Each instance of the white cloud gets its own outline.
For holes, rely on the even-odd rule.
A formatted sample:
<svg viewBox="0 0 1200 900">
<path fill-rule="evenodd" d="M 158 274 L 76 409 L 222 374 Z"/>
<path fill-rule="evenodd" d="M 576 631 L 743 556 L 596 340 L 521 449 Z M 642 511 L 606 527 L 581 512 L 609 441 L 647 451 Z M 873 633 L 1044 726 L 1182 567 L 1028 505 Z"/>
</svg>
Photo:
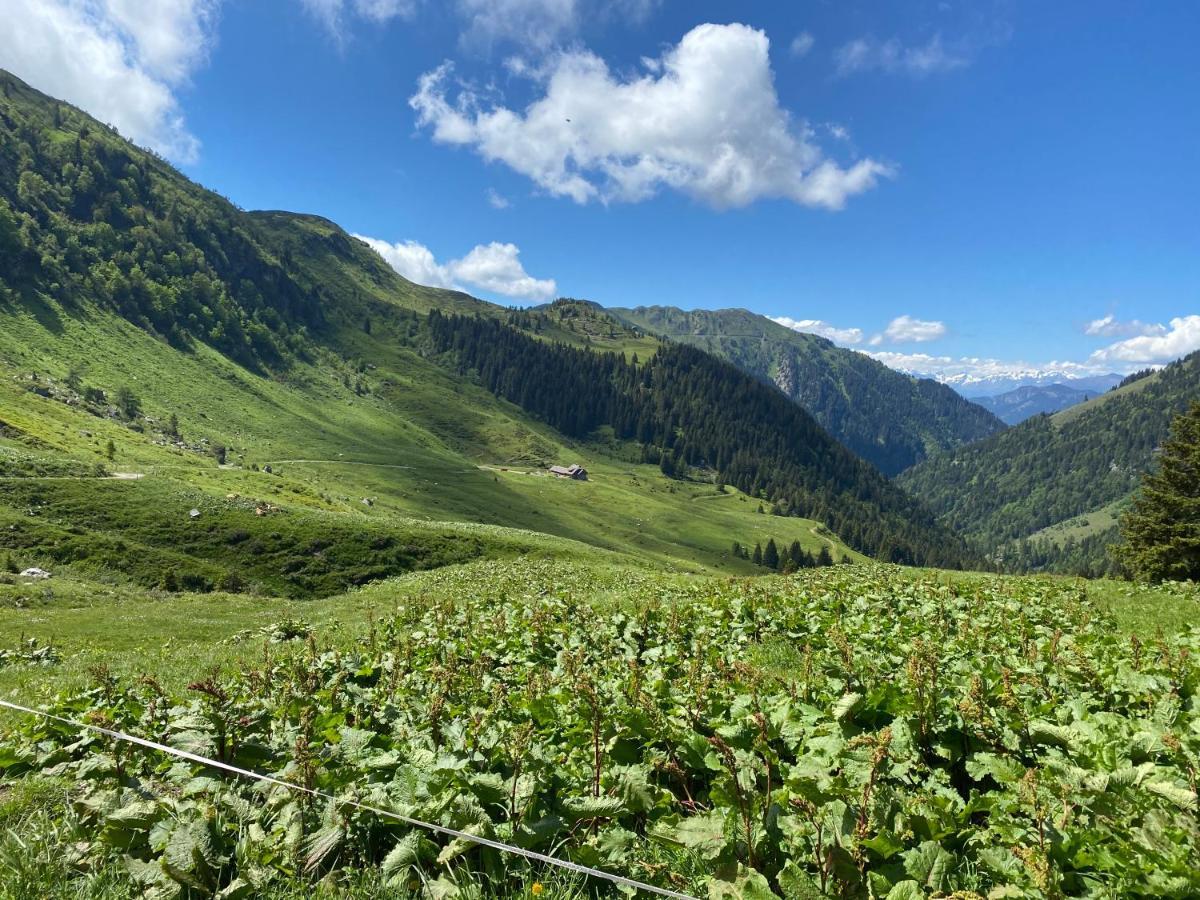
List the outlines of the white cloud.
<svg viewBox="0 0 1200 900">
<path fill-rule="evenodd" d="M 895 343 L 916 343 L 932 341 L 944 337 L 948 331 L 944 322 L 917 319 L 908 315 L 901 315 L 890 322 L 882 334 L 875 335 L 870 342 L 874 347 L 886 342 Z"/>
<path fill-rule="evenodd" d="M 352 235 L 361 240 L 373 249 L 398 273 L 409 280 L 426 286 L 448 288 L 454 288 L 452 276 L 447 267 L 438 263 L 433 253 L 425 246 L 415 241 L 390 243 L 386 241 L 357 234 Z"/>
<path fill-rule="evenodd" d="M 1114 315 L 1110 314 L 1102 318 L 1091 321 L 1084 327 L 1084 333 L 1089 336 L 1120 337 L 1143 336 L 1143 335 L 1158 336 L 1168 333 L 1166 327 L 1160 324 L 1142 322 L 1136 319 L 1128 322 L 1119 322 Z"/>
<path fill-rule="evenodd" d="M 1155 332 L 1121 340 L 1094 352 L 1084 361 L 1054 361 L 1039 363 L 988 358 L 937 356 L 921 353 L 873 352 L 868 354 L 893 368 L 909 373 L 927 376 L 957 386 L 992 380 L 1009 380 L 1017 382 L 1044 383 L 1114 373 L 1125 374 L 1143 368 L 1164 365 L 1200 349 L 1200 314 L 1173 318 L 1167 326 L 1154 326 Z"/>
<path fill-rule="evenodd" d="M 821 320 L 810 319 L 796 320 L 786 316 L 770 317 L 774 322 L 796 331 L 815 334 L 826 338 L 836 343 L 844 345 L 856 345 L 861 343 L 863 339 L 863 331 L 858 328 L 839 328 Z"/>
<path fill-rule="evenodd" d="M 896 37 L 883 42 L 871 38 L 861 38 L 853 40 L 839 48 L 834 55 L 837 74 L 844 76 L 856 73 L 877 70 L 892 74 L 901 73 L 919 77 L 938 72 L 950 71 L 967 65 L 970 61 L 964 53 L 947 50 L 940 35 L 934 35 L 926 44 L 905 47 Z"/>
<path fill-rule="evenodd" d="M 399 18 L 408 19 L 415 15 L 419 0 L 301 0 L 302 7 L 326 28 L 339 45 L 344 44 L 349 36 L 350 20 L 356 17 L 378 26 Z"/>
<path fill-rule="evenodd" d="M 432 251 L 416 241 L 391 242 L 356 234 L 355 236 L 373 249 L 400 274 L 411 281 L 424 285 L 463 290 L 463 284 L 511 298 L 539 301 L 552 300 L 558 292 L 554 279 L 535 279 L 525 271 L 519 259 L 519 249 L 515 244 L 496 242 L 478 245 L 462 258 L 443 264 L 438 263 Z"/>
<path fill-rule="evenodd" d="M 0 0 L 0 64 L 39 90 L 79 106 L 93 116 L 116 127 L 125 136 L 178 162 L 187 163 L 196 160 L 200 143 L 188 130 L 174 92 L 206 60 L 212 47 L 219 0 L 161 0 L 152 4 L 136 0 Z"/>
<path fill-rule="evenodd" d="M 454 98 L 448 94 L 450 63 L 422 75 L 411 101 L 420 125 L 431 129 L 434 141 L 471 147 L 486 160 L 501 162 L 530 178 L 545 191 L 583 203 L 592 200 L 637 202 L 667 186 L 720 208 L 742 206 L 763 198 L 785 198 L 805 205 L 840 209 L 849 197 L 872 188 L 891 168 L 868 158 L 843 166 L 825 157 L 807 124 L 796 125 L 778 102 L 769 61 L 767 35 L 745 25 L 704 25 L 696 27 L 642 76 L 615 76 L 602 59 L 584 49 L 555 54 L 536 75 L 543 94 L 523 111 L 489 105 L 475 90 L 464 86 Z"/>
<path fill-rule="evenodd" d="M 794 37 L 789 47 L 789 51 L 792 56 L 798 58 L 807 55 L 812 49 L 815 43 L 815 39 L 813 35 L 806 31 L 802 31 Z"/>
<path fill-rule="evenodd" d="M 486 192 L 486 196 L 489 204 L 493 209 L 502 210 L 509 208 L 511 204 L 507 198 L 494 189 L 489 187 Z"/>
<path fill-rule="evenodd" d="M 519 259 L 519 250 L 514 244 L 494 242 L 477 246 L 461 259 L 450 263 L 448 267 L 456 278 L 489 291 L 510 297 L 538 300 L 551 300 L 556 295 L 557 287 L 554 279 L 535 279 L 526 273 Z"/>
<path fill-rule="evenodd" d="M 1170 319 L 1169 327 L 1153 326 L 1155 330 L 1122 340 L 1094 352 L 1089 358 L 1089 364 L 1099 366 L 1141 364 L 1163 364 L 1200 349 L 1200 315 L 1189 315 Z"/>
<path fill-rule="evenodd" d="M 515 43 L 527 49 L 545 49 L 575 32 L 580 20 L 580 6 L 578 0 L 457 0 L 457 10 L 464 23 L 462 40 L 465 45 L 487 50 L 504 41 Z"/>
</svg>

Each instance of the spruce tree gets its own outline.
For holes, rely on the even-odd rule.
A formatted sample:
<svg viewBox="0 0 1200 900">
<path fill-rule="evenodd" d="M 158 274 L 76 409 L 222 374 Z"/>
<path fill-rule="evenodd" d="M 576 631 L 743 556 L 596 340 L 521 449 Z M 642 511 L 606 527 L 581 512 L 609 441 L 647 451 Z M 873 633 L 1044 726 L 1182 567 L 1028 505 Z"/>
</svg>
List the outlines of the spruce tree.
<svg viewBox="0 0 1200 900">
<path fill-rule="evenodd" d="M 823 545 L 816 559 L 816 566 L 827 566 L 832 565 L 833 561 L 827 545 Z"/>
<path fill-rule="evenodd" d="M 769 540 L 763 553 L 762 564 L 768 568 L 775 569 L 779 568 L 780 559 L 777 546 L 773 538 Z"/>
<path fill-rule="evenodd" d="M 788 550 L 788 557 L 792 565 L 793 570 L 803 567 L 803 549 L 798 539 L 794 540 L 791 544 Z"/>
<path fill-rule="evenodd" d="M 752 560 L 756 565 L 763 565 L 763 551 L 761 543 L 756 543 L 753 553 Z"/>
<path fill-rule="evenodd" d="M 1189 411 L 1178 416 L 1173 422 L 1170 437 L 1163 445 L 1157 470 L 1144 476 L 1139 493 L 1120 523 L 1124 543 L 1114 550 L 1114 555 L 1137 577 L 1151 581 L 1200 579 L 1200 403 L 1194 403 Z"/>
</svg>

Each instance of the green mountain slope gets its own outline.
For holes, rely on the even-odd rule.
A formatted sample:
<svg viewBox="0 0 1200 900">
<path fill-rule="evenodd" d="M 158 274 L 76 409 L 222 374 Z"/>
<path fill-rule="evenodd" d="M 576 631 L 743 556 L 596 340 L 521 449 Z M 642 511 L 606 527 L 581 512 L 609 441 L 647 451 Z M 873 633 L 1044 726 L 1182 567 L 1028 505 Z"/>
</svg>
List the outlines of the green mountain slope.
<svg viewBox="0 0 1200 900">
<path fill-rule="evenodd" d="M 685 311 L 677 308 L 656 306 L 609 310 L 615 315 L 650 332 L 696 346 L 727 359 L 754 377 L 773 383 L 817 419 L 840 442 L 890 476 L 896 474 L 936 452 L 966 444 L 1003 430 L 1004 424 L 992 414 L 935 381 L 910 377 L 891 369 L 865 355 L 838 347 L 817 335 L 800 333 L 743 309 Z"/>
<path fill-rule="evenodd" d="M 583 437 L 601 428 L 610 429 L 616 438 L 639 443 L 643 459 L 658 460 L 664 473 L 684 474 L 694 468 L 712 470 L 720 481 L 772 502 L 778 511 L 823 520 L 859 550 L 894 561 L 928 565 L 961 565 L 966 558 L 956 536 L 939 528 L 929 513 L 870 466 L 838 444 L 808 414 L 774 390 L 710 354 L 684 344 L 668 343 L 641 367 L 614 354 L 600 354 L 561 345 L 549 346 L 492 319 L 442 316 L 432 312 L 430 322 L 434 347 L 453 356 L 462 371 L 478 373 L 483 384 L 569 435 Z"/>
<path fill-rule="evenodd" d="M 1116 531 L 1105 508 L 1129 496 L 1153 462 L 1155 452 L 1168 433 L 1171 419 L 1200 397 L 1200 353 L 1194 353 L 1161 370 L 1127 382 L 1112 391 L 1051 416 L 1037 416 L 987 440 L 930 459 L 901 475 L 898 482 L 933 508 L 945 522 L 982 547 L 1018 559 L 1023 552 L 1037 556 L 1037 549 L 1012 544 L 1083 515 L 1109 524 L 1100 532 L 1062 527 L 1038 534 L 1038 541 L 1049 541 L 1037 562 L 1053 567 L 1060 561 L 1052 548 L 1074 540 L 1080 544 L 1069 549 L 1085 565 L 1104 568 L 1104 550 Z"/>
<path fill-rule="evenodd" d="M 9 263 L 0 274 L 0 476 L 0 509 L 11 528 L 0 532 L 0 544 L 26 565 L 46 561 L 149 585 L 223 585 L 302 597 L 450 560 L 516 553 L 615 553 L 664 566 L 750 573 L 762 570 L 731 553 L 731 543 L 798 543 L 808 552 L 860 558 L 816 519 L 761 515 L 761 498 L 736 489 L 715 490 L 710 471 L 671 480 L 610 428 L 587 434 L 561 430 L 481 387 L 433 347 L 428 312 L 465 314 L 464 335 L 477 315 L 500 321 L 514 313 L 457 293 L 420 287 L 403 280 L 367 247 L 321 217 L 270 211 L 247 214 L 85 115 L 0 75 L 0 244 Z M 831 500 L 808 508 L 846 517 L 831 498 L 863 494 L 862 519 L 882 521 L 869 468 L 856 485 L 818 453 L 810 467 L 774 480 Z M 658 342 L 622 325 L 611 336 L 578 332 L 567 308 L 544 314 L 536 346 L 548 354 L 571 333 L 577 347 L 652 352 Z M 897 494 L 889 512 L 900 558 L 913 558 L 914 544 L 943 545 L 946 534 L 916 505 L 906 519 Z M 582 462 L 594 475 L 586 485 L 537 476 L 554 463 Z M 758 466 L 757 437 L 731 434 L 728 445 Z"/>
</svg>

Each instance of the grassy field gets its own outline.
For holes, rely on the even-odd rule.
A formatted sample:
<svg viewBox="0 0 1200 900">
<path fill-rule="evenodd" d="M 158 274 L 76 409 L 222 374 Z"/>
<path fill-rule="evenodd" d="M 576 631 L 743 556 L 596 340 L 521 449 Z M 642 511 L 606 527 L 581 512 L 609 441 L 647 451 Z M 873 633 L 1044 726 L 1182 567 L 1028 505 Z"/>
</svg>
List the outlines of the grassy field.
<svg viewBox="0 0 1200 900">
<path fill-rule="evenodd" d="M 1028 539 L 1033 542 L 1045 538 L 1060 546 L 1072 539 L 1078 541 L 1091 535 L 1110 530 L 1119 525 L 1120 517 L 1129 503 L 1129 498 L 1124 498 L 1083 515 L 1045 528 L 1030 535 Z"/>
<path fill-rule="evenodd" d="M 271 772 L 311 753 L 317 786 L 340 796 L 364 796 L 443 823 L 472 827 L 696 895 L 782 896 L 1085 896 L 1091 883 L 1110 884 L 1118 895 L 1186 896 L 1197 884 L 1187 858 L 1198 842 L 1187 772 L 1197 677 L 1196 586 L 1141 587 L 1047 577 L 1006 577 L 858 565 L 752 579 L 655 572 L 588 549 L 576 557 L 473 561 L 379 581 L 343 594 L 305 601 L 218 593 L 169 595 L 70 579 L 0 585 L 0 694 L 218 753 L 212 728 L 237 727 L 254 767 Z M 108 745 L 5 715 L 0 777 L 0 896 L 197 896 L 222 890 L 290 898 L 307 889 L 330 896 L 517 896 L 541 884 L 556 897 L 595 888 L 486 853 L 442 847 L 347 809 L 282 806 L 236 784 L 142 754 L 126 755 L 115 775 Z M 1173 834 L 1147 846 L 1127 838 L 1150 827 Z M 1050 847 L 1039 850 L 1038 821 L 1056 822 Z M 526 748 L 527 770 L 513 772 L 513 741 Z M 515 821 L 509 788 L 529 807 Z"/>
</svg>

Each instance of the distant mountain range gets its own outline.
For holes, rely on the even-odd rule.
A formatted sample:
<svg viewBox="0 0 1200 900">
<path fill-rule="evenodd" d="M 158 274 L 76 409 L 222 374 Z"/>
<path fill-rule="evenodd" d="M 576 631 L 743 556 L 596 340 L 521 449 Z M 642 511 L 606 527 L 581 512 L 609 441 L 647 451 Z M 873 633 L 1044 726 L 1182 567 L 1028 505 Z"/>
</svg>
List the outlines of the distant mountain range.
<svg viewBox="0 0 1200 900">
<path fill-rule="evenodd" d="M 898 483 L 934 509 L 947 524 L 997 561 L 1043 530 L 1098 511 L 1124 500 L 1137 488 L 1169 431 L 1173 418 L 1200 399 L 1200 355 L 1200 350 L 1159 370 L 1122 378 L 1122 386 L 1047 417 L 1034 417 L 985 440 L 930 458 L 900 475 Z M 1072 559 L 1073 570 L 1099 574 L 1112 569 L 1104 549 L 1115 537 L 1115 528 L 1087 547 L 1088 559 Z M 1052 569 L 1057 561 L 1044 551 L 1040 564 Z"/>
<path fill-rule="evenodd" d="M 931 377 L 955 389 L 958 393 L 967 398 L 994 397 L 1026 386 L 1047 387 L 1056 385 L 1067 387 L 1094 395 L 1108 390 L 1120 383 L 1124 376 L 1114 373 L 1079 377 L 1059 369 L 1030 369 L 994 376 L 984 376 L 968 373 L 949 375 L 932 375 L 916 371 L 909 372 L 918 377 Z"/>
<path fill-rule="evenodd" d="M 808 412 L 841 443 L 889 475 L 895 475 L 931 455 L 990 436 L 1006 427 L 996 416 L 934 380 L 906 375 L 862 353 L 842 348 L 817 335 L 797 332 L 758 314 L 743 309 L 687 310 L 666 306 L 610 309 L 606 312 L 629 324 L 677 342 L 693 345 L 724 358 L 755 378 L 774 385 Z"/>
<path fill-rule="evenodd" d="M 1016 425 L 1035 415 L 1053 413 L 1089 399 L 1101 392 L 1084 390 L 1060 383 L 1047 385 L 1025 385 L 996 396 L 975 398 L 974 402 L 991 411 L 1008 425 Z"/>
</svg>

